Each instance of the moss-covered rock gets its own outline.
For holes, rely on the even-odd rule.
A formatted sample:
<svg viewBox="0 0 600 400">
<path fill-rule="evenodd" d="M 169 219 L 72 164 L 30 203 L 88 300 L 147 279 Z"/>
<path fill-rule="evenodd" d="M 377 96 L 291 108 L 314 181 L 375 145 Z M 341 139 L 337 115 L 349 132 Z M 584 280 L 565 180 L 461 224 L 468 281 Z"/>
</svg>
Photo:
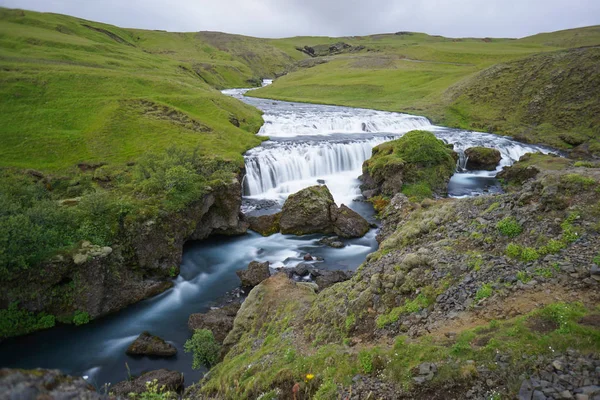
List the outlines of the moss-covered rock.
<svg viewBox="0 0 600 400">
<path fill-rule="evenodd" d="M 329 234 L 334 233 L 339 236 L 346 238 L 361 237 L 369 231 L 369 223 L 362 216 L 344 205 L 337 207 L 327 186 L 317 186 L 309 187 L 289 196 L 283 207 L 279 221 L 280 228 L 282 233 L 299 235 L 315 233 Z"/>
<path fill-rule="evenodd" d="M 372 157 L 363 164 L 363 170 L 361 190 L 367 198 L 380 194 L 392 196 L 400 192 L 404 193 L 410 197 L 423 198 L 446 194 L 448 181 L 455 171 L 457 154 L 441 140 L 437 139 L 430 131 L 411 131 L 399 139 L 384 143 L 374 148 Z"/>
<path fill-rule="evenodd" d="M 177 353 L 177 349 L 172 345 L 168 343 L 163 339 L 157 336 L 151 335 L 149 332 L 145 331 L 127 348 L 126 353 L 130 355 L 155 356 L 160 357 L 168 357 L 173 356 Z"/>
<path fill-rule="evenodd" d="M 500 151 L 496 149 L 483 147 L 472 147 L 465 150 L 465 154 L 468 158 L 466 167 L 471 170 L 495 170 L 502 157 Z"/>
<path fill-rule="evenodd" d="M 259 233 L 264 236 L 269 236 L 280 231 L 280 221 L 281 213 L 277 213 L 269 215 L 264 215 L 253 217 L 248 217 L 247 220 L 249 224 L 249 229 Z"/>
</svg>

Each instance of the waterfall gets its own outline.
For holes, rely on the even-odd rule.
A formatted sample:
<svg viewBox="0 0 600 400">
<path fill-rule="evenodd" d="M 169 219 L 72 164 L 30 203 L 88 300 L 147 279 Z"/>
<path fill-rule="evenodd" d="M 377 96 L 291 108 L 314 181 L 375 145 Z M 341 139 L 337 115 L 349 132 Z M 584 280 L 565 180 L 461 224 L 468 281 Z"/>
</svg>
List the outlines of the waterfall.
<svg viewBox="0 0 600 400">
<path fill-rule="evenodd" d="M 293 181 L 304 181 L 313 179 L 315 184 L 317 178 L 355 170 L 356 177 L 360 174 L 362 163 L 371 156 L 372 148 L 377 145 L 393 138 L 388 136 L 381 136 L 363 140 L 293 142 L 289 141 L 279 142 L 270 142 L 249 151 L 245 156 L 246 176 L 244 182 L 244 191 L 246 196 L 255 196 L 276 188 L 285 183 Z"/>
<path fill-rule="evenodd" d="M 398 113 L 394 113 L 360 109 L 340 108 L 332 109 L 327 106 L 324 110 L 314 111 L 314 105 L 303 105 L 299 104 L 294 107 L 285 108 L 275 115 L 270 113 L 263 116 L 265 123 L 261 128 L 259 133 L 266 136 L 277 137 L 290 137 L 307 135 L 318 136 L 337 134 L 362 133 L 385 133 L 398 134 L 405 133 L 411 130 L 427 128 L 432 126 L 428 118 Z"/>
</svg>

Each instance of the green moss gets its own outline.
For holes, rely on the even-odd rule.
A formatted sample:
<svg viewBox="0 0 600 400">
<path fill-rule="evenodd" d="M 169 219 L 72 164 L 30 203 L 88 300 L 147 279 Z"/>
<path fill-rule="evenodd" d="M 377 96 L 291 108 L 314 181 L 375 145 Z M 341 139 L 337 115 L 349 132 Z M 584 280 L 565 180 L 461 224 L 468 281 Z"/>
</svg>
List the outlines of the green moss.
<svg viewBox="0 0 600 400">
<path fill-rule="evenodd" d="M 73 317 L 73 323 L 78 326 L 81 325 L 89 323 L 91 319 L 89 313 L 80 311 L 76 311 Z"/>
<path fill-rule="evenodd" d="M 510 216 L 506 217 L 497 223 L 496 227 L 501 234 L 508 237 L 513 238 L 521 234 L 523 230 L 522 226 L 518 222 L 514 217 Z"/>
<path fill-rule="evenodd" d="M 455 170 L 455 161 L 453 157 L 453 151 L 448 148 L 444 142 L 436 138 L 431 132 L 423 131 L 411 131 L 396 140 L 384 143 L 374 148 L 372 157 L 366 161 L 363 167 L 373 178 L 377 182 L 381 183 L 402 170 L 403 193 L 418 200 L 431 196 L 436 192 L 444 192 L 447 181 Z M 385 193 L 391 196 L 395 193 Z"/>
<path fill-rule="evenodd" d="M 491 296 L 493 292 L 493 287 L 489 283 L 482 285 L 477 291 L 475 297 L 475 301 L 479 301 L 483 299 L 487 298 Z"/>
</svg>

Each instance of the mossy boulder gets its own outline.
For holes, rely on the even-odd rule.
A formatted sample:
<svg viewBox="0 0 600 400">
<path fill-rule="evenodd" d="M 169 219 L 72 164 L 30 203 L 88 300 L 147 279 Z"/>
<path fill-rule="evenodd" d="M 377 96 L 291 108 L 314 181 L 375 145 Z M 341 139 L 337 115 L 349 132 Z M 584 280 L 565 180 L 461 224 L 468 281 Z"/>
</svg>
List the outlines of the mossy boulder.
<svg viewBox="0 0 600 400">
<path fill-rule="evenodd" d="M 233 322 L 241 304 L 239 303 L 232 303 L 221 308 L 209 310 L 208 312 L 191 314 L 188 320 L 188 328 L 192 331 L 203 329 L 208 329 L 213 333 L 215 340 L 221 343 L 233 327 Z"/>
<path fill-rule="evenodd" d="M 384 143 L 374 148 L 372 157 L 364 162 L 361 189 L 364 195 L 368 198 L 381 194 L 391 196 L 401 192 L 410 197 L 423 198 L 446 194 L 448 181 L 455 171 L 456 167 L 457 154 L 444 142 L 436 138 L 431 132 L 416 130 L 407 133 L 399 139 Z"/>
<path fill-rule="evenodd" d="M 317 186 L 309 187 L 289 196 L 282 209 L 280 220 L 281 233 L 301 235 L 314 233 L 333 234 L 346 238 L 361 237 L 369 231 L 369 223 L 360 215 L 346 206 L 337 207 L 327 186 Z"/>
<path fill-rule="evenodd" d="M 252 288 L 256 286 L 262 282 L 270 277 L 270 270 L 268 261 L 261 263 L 257 261 L 251 261 L 246 270 L 242 270 L 236 271 L 236 273 L 240 279 L 242 287 L 247 288 Z"/>
<path fill-rule="evenodd" d="M 166 392 L 175 392 L 179 393 L 183 390 L 184 380 L 183 374 L 179 372 L 165 369 L 158 369 L 160 370 L 149 371 L 134 379 L 120 382 L 110 388 L 110 393 L 117 396 L 124 396 L 124 398 L 130 398 L 131 393 L 139 395 L 148 391 L 147 382 L 152 382 L 156 380 L 157 386 L 161 389 L 161 393 Z"/>
<path fill-rule="evenodd" d="M 494 171 L 502 158 L 500 151 L 496 149 L 483 147 L 472 147 L 465 150 L 465 155 L 468 157 L 466 167 L 471 170 L 487 170 Z"/>
<path fill-rule="evenodd" d="M 172 345 L 168 343 L 163 339 L 157 336 L 151 335 L 149 332 L 145 331 L 127 348 L 126 353 L 129 355 L 148 356 L 165 357 L 169 357 L 173 356 L 177 353 L 177 349 Z"/>
<path fill-rule="evenodd" d="M 281 213 L 277 213 L 275 214 L 258 216 L 254 217 L 247 217 L 247 221 L 249 224 L 249 229 L 254 231 L 264 236 L 269 236 L 276 233 L 280 231 L 280 221 Z"/>
</svg>

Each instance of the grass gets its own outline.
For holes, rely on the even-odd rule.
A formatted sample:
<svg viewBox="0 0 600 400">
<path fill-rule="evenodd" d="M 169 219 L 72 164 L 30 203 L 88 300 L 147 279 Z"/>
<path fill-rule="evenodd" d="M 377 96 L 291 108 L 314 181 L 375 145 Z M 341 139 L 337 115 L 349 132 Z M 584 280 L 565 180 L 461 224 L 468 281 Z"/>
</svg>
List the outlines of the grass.
<svg viewBox="0 0 600 400">
<path fill-rule="evenodd" d="M 539 35 L 518 40 L 496 39 L 485 41 L 478 39 L 455 39 L 429 36 L 424 34 L 398 35 L 380 35 L 347 39 L 350 45 L 360 44 L 373 51 L 325 58 L 327 62 L 308 69 L 301 69 L 278 79 L 273 85 L 254 91 L 249 95 L 275 99 L 363 107 L 425 115 L 437 123 L 460 128 L 482 130 L 515 136 L 531 142 L 539 142 L 568 150 L 582 143 L 589 143 L 592 154 L 600 152 L 598 109 L 600 102 L 589 84 L 590 79 L 597 84 L 598 74 L 594 72 L 600 56 L 600 28 L 596 26 Z M 301 44 L 317 40 L 296 38 Z M 592 46 L 588 48 L 575 49 L 583 46 Z"/>
</svg>

